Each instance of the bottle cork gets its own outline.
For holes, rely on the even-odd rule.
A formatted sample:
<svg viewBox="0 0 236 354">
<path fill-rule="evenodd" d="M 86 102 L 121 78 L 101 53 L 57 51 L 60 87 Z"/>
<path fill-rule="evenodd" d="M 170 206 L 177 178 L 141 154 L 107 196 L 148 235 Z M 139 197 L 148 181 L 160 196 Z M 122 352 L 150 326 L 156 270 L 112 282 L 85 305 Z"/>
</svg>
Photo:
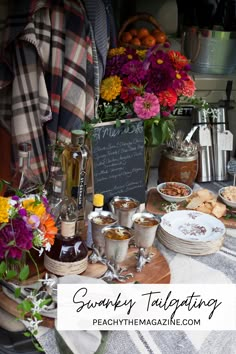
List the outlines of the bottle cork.
<svg viewBox="0 0 236 354">
<path fill-rule="evenodd" d="M 104 195 L 102 194 L 94 194 L 93 199 L 93 206 L 96 207 L 103 207 L 104 203 Z"/>
</svg>

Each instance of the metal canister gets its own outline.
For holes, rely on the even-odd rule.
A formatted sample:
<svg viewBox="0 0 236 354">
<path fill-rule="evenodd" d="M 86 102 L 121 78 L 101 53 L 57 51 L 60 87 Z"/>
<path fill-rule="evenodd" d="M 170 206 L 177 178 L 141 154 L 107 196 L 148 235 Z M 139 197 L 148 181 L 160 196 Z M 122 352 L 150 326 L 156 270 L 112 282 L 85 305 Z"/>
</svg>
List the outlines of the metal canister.
<svg viewBox="0 0 236 354">
<path fill-rule="evenodd" d="M 206 110 L 202 109 L 203 110 L 193 110 L 193 124 L 199 126 L 199 129 L 194 133 L 194 138 L 200 145 L 198 161 L 198 172 L 196 180 L 199 182 L 209 182 L 215 180 L 214 166 L 213 147 L 209 116 Z"/>
<path fill-rule="evenodd" d="M 212 109 L 212 133 L 213 145 L 214 157 L 215 179 L 217 181 L 224 181 L 228 179 L 227 166 L 227 164 L 230 158 L 230 152 L 225 150 L 222 150 L 222 147 L 219 141 L 219 138 L 220 134 L 221 134 L 227 130 L 225 114 L 225 108 L 223 107 L 217 107 L 219 108 Z"/>
</svg>

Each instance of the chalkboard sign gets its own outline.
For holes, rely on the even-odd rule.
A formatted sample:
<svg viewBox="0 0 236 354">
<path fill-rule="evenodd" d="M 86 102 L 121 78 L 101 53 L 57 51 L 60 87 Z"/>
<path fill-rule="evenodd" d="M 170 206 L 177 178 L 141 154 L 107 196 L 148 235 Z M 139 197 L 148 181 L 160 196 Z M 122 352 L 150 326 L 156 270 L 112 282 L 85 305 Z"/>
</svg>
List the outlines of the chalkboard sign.
<svg viewBox="0 0 236 354">
<path fill-rule="evenodd" d="M 121 121 L 121 125 L 118 129 L 113 122 L 104 123 L 96 125 L 93 131 L 93 136 L 91 140 L 92 147 L 93 169 L 93 187 L 94 193 L 100 193 L 104 194 L 105 202 L 109 202 L 112 197 L 117 196 L 125 196 L 135 198 L 142 203 L 145 201 L 145 189 L 144 142 L 144 135 L 143 122 L 133 118 L 128 125 Z"/>
</svg>

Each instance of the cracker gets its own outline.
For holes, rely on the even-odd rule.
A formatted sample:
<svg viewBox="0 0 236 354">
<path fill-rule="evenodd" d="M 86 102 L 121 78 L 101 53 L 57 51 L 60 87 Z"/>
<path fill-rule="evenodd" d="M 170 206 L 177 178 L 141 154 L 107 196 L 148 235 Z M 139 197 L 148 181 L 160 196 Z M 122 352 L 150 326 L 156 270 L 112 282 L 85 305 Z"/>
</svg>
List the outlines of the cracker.
<svg viewBox="0 0 236 354">
<path fill-rule="evenodd" d="M 187 203 L 186 209 L 195 209 L 199 207 L 203 202 L 201 198 L 197 196 L 195 197 L 193 197 L 188 204 Z"/>
</svg>

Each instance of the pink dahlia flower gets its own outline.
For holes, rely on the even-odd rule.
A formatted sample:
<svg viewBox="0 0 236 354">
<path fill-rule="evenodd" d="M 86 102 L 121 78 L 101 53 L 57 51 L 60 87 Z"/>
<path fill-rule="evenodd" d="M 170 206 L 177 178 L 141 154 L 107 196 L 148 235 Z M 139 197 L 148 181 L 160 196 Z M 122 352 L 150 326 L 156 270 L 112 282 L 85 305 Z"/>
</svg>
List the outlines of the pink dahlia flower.
<svg viewBox="0 0 236 354">
<path fill-rule="evenodd" d="M 142 96 L 138 96 L 135 98 L 134 105 L 134 110 L 138 117 L 145 120 L 155 116 L 160 112 L 160 105 L 157 96 L 151 93 L 146 93 Z"/>
</svg>

